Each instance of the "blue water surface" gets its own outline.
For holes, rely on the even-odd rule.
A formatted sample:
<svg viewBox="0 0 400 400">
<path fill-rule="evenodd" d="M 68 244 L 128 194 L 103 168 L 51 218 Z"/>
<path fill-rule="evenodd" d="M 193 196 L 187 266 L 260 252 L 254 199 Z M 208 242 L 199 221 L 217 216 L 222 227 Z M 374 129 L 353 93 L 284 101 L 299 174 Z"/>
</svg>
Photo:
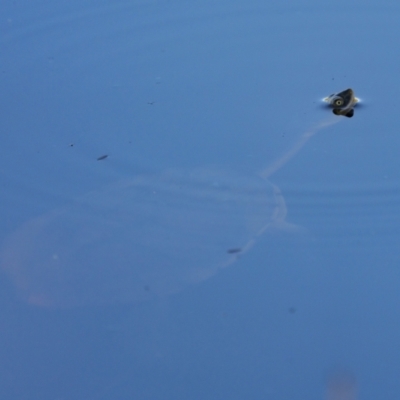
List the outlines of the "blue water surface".
<svg viewBox="0 0 400 400">
<path fill-rule="evenodd" d="M 0 205 L 0 398 L 21 400 L 192 399 L 323 399 L 340 400 L 344 390 L 349 399 L 400 399 L 398 343 L 400 291 L 400 171 L 397 111 L 400 5 L 394 1 L 266 1 L 249 0 L 188 2 L 180 0 L 83 1 L 5 0 L 0 4 L 0 78 L 1 86 Z M 334 116 L 322 103 L 321 98 L 351 87 L 361 100 L 352 118 Z M 338 371 L 346 377 L 343 386 L 327 383 Z M 264 173 L 278 163 L 272 174 Z"/>
</svg>

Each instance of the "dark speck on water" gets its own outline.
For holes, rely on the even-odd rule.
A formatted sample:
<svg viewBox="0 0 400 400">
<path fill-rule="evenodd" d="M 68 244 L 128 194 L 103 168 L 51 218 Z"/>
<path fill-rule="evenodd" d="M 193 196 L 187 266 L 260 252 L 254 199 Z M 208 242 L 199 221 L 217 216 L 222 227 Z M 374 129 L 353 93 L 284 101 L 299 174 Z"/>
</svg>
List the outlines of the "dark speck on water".
<svg viewBox="0 0 400 400">
<path fill-rule="evenodd" d="M 106 159 L 108 156 L 109 155 L 103 155 L 99 157 L 98 156 L 97 161 L 98 161 Z"/>
<path fill-rule="evenodd" d="M 240 253 L 241 251 L 241 249 L 239 248 L 234 248 L 227 250 L 228 255 L 229 254 L 233 254 Z"/>
</svg>

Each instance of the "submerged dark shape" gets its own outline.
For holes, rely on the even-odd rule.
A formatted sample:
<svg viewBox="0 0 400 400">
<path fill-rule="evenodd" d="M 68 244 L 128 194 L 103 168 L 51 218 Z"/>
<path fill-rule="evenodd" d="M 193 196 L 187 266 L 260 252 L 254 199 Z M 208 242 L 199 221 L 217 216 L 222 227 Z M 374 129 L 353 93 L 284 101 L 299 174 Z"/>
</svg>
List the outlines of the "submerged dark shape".
<svg viewBox="0 0 400 400">
<path fill-rule="evenodd" d="M 325 98 L 324 101 L 328 103 L 329 106 L 333 108 L 333 113 L 336 115 L 342 115 L 351 118 L 354 114 L 354 108 L 359 101 L 359 99 L 355 97 L 353 90 L 350 88 L 336 94 L 333 94 Z"/>
<path fill-rule="evenodd" d="M 99 191 L 89 193 L 77 199 L 74 203 L 39 216 L 29 221 L 8 238 L 3 248 L 0 266 L 14 279 L 19 296 L 28 303 L 48 307 L 62 308 L 78 306 L 139 302 L 153 297 L 174 293 L 191 283 L 203 281 L 238 259 L 236 252 L 227 253 L 227 249 L 240 249 L 242 254 L 250 248 L 258 236 L 268 228 L 285 226 L 286 209 L 283 198 L 278 188 L 261 177 L 232 174 L 217 170 L 204 169 L 187 172 L 171 171 L 155 175 L 142 176 L 107 187 Z"/>
<path fill-rule="evenodd" d="M 228 249 L 227 252 L 229 254 L 237 254 L 241 252 L 242 250 L 239 248 L 231 248 L 233 249 Z"/>
</svg>

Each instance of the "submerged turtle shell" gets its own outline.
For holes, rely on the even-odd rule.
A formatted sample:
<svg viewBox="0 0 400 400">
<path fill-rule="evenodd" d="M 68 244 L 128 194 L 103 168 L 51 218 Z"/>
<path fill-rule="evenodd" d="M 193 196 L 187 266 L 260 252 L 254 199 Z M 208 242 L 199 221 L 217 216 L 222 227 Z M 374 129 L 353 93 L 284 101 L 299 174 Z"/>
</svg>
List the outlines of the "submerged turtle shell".
<svg viewBox="0 0 400 400">
<path fill-rule="evenodd" d="M 159 175 L 143 176 L 108 187 L 101 191 L 88 193 L 71 204 L 39 216 L 29 221 L 7 239 L 2 254 L 1 266 L 15 281 L 19 296 L 29 303 L 49 307 L 65 307 L 136 302 L 176 292 L 189 284 L 203 281 L 234 261 L 251 246 L 255 238 L 266 228 L 283 223 L 286 211 L 283 199 L 277 195 L 276 187 L 260 177 L 243 176 L 212 170 L 199 170 L 190 172 L 169 171 Z"/>
</svg>

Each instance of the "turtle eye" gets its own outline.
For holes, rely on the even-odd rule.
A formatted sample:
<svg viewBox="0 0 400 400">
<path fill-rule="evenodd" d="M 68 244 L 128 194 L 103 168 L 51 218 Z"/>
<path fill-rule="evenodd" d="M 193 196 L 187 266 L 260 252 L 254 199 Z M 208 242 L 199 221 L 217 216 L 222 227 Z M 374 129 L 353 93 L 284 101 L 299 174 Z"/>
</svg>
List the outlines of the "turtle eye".
<svg viewBox="0 0 400 400">
<path fill-rule="evenodd" d="M 344 103 L 343 99 L 337 99 L 334 101 L 334 105 L 340 107 L 341 105 L 342 107 Z"/>
</svg>

